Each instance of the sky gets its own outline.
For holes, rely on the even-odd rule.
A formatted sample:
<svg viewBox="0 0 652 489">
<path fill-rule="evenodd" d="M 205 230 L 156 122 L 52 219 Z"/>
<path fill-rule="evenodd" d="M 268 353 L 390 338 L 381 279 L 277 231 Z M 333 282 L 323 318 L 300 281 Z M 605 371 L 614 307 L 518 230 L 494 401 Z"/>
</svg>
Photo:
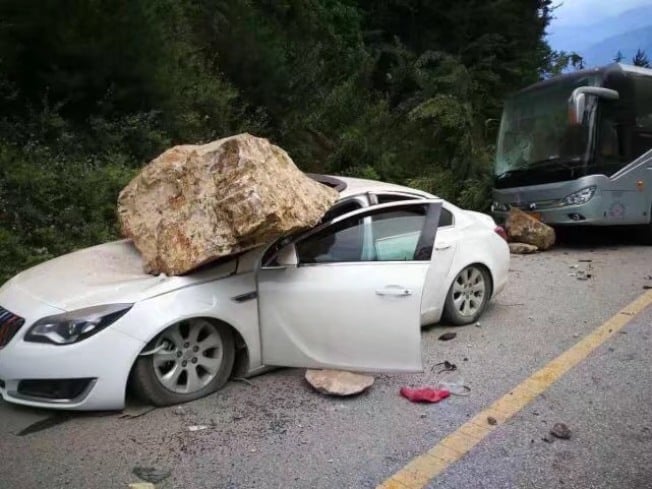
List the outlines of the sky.
<svg viewBox="0 0 652 489">
<path fill-rule="evenodd" d="M 553 16 L 556 17 L 552 22 L 551 27 L 592 24 L 610 16 L 617 15 L 633 8 L 651 4 L 652 0 L 557 0 L 554 4 L 560 6 L 554 11 Z"/>
</svg>

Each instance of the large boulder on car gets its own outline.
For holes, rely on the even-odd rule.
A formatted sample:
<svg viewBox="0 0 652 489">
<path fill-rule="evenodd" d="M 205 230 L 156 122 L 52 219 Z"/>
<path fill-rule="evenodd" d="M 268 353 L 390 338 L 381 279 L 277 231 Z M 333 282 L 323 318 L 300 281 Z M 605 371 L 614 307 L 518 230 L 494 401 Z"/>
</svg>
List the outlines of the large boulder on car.
<svg viewBox="0 0 652 489">
<path fill-rule="evenodd" d="M 144 258 L 146 273 L 180 275 L 220 258 L 262 245 L 280 236 L 314 226 L 338 198 L 336 191 L 311 179 L 298 169 L 286 152 L 265 139 L 246 134 L 241 134 L 202 145 L 183 145 L 172 147 L 150 162 L 121 192 L 118 199 L 118 218 L 122 235 L 131 239 Z"/>
<path fill-rule="evenodd" d="M 511 208 L 505 222 L 505 228 L 511 242 L 512 241 L 536 246 L 540 250 L 546 250 L 550 248 L 554 245 L 556 238 L 554 229 L 539 220 L 516 208 Z"/>
</svg>

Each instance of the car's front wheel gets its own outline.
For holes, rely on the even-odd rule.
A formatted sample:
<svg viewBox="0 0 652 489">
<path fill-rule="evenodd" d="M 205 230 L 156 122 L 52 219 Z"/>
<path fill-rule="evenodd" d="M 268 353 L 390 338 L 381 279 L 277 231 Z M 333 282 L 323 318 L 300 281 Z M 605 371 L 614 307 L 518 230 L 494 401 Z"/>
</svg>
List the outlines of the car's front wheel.
<svg viewBox="0 0 652 489">
<path fill-rule="evenodd" d="M 470 265 L 462 270 L 455 278 L 448 292 L 445 303 L 444 314 L 444 319 L 449 322 L 455 325 L 465 325 L 477 321 L 484 310 L 491 294 L 491 280 L 488 271 L 483 267 L 479 265 Z"/>
<path fill-rule="evenodd" d="M 138 358 L 132 372 L 132 381 L 135 392 L 153 404 L 159 406 L 171 405 L 186 402 L 200 398 L 218 390 L 227 382 L 233 368 L 235 353 L 233 334 L 228 326 L 210 321 L 206 319 L 197 318 L 180 322 L 169 327 L 148 344 L 143 355 Z"/>
</svg>

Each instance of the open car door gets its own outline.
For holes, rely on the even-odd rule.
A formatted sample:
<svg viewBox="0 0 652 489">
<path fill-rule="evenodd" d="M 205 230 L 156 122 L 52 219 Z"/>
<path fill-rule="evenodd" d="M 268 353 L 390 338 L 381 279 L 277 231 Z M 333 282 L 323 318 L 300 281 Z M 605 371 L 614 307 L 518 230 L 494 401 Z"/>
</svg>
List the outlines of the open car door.
<svg viewBox="0 0 652 489">
<path fill-rule="evenodd" d="M 422 371 L 420 337 L 421 296 L 431 260 L 442 200 L 434 199 L 385 204 L 352 212 L 319 226 L 290 243 L 268 250 L 257 272 L 258 301 L 263 364 L 270 365 L 316 368 L 350 369 L 361 371 Z"/>
</svg>

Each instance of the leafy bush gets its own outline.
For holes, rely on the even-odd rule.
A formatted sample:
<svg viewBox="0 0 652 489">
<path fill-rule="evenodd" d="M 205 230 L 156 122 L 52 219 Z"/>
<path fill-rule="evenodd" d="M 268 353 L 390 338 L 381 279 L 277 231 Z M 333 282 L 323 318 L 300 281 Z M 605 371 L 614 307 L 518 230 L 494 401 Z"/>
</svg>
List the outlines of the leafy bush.
<svg viewBox="0 0 652 489">
<path fill-rule="evenodd" d="M 286 150 L 302 170 L 358 176 L 417 186 L 471 209 L 487 210 L 490 199 L 492 146 L 485 133 L 487 119 L 498 119 L 504 95 L 561 69 L 573 60 L 565 53 L 553 53 L 542 39 L 551 14 L 551 0 L 522 1 L 370 0 L 40 0 L 38 10 L 23 0 L 1 0 L 0 5 L 0 163 L 0 281 L 33 264 L 74 249 L 116 238 L 114 207 L 118 193 L 138 168 L 172 144 L 204 142 L 244 131 L 271 139 Z"/>
<path fill-rule="evenodd" d="M 134 174 L 133 164 L 119 155 L 105 157 L 101 159 L 71 159 L 53 153 L 42 147 L 26 150 L 0 144 L 0 283 L 7 279 L 17 271 L 42 261 L 76 249 L 111 240 L 116 238 L 115 203 L 119 192 Z"/>
</svg>

